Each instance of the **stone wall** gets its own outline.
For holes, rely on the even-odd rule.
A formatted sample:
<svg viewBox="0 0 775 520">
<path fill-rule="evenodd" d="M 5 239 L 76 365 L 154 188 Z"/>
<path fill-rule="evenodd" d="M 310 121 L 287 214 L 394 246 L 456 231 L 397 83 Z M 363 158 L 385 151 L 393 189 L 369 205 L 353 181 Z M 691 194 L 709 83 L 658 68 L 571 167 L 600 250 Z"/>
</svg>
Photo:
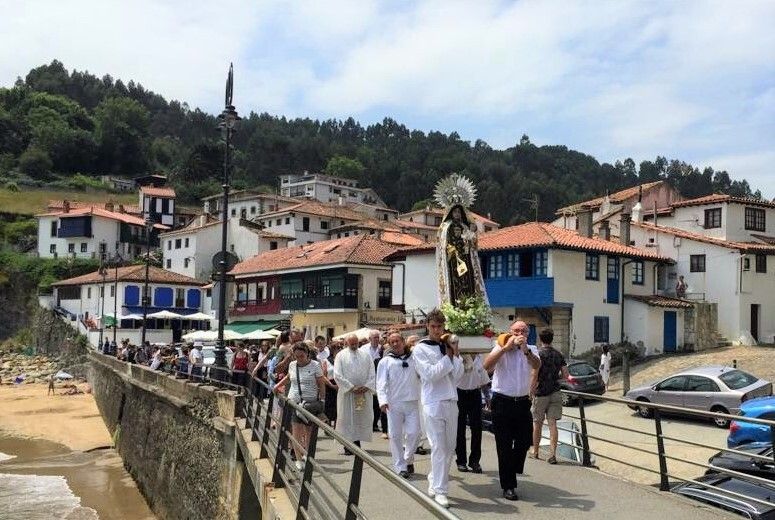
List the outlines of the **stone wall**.
<svg viewBox="0 0 775 520">
<path fill-rule="evenodd" d="M 210 520 L 261 517 L 256 496 L 244 496 L 243 467 L 235 437 L 235 418 L 239 403 L 234 392 L 218 390 L 210 386 L 193 384 L 141 366 L 128 364 L 92 351 L 89 355 L 91 367 L 90 379 L 98 407 L 126 467 L 159 519 L 203 519 Z"/>
<path fill-rule="evenodd" d="M 685 350 L 698 351 L 717 347 L 719 344 L 718 321 L 718 305 L 715 303 L 703 302 L 695 302 L 693 309 L 686 311 L 685 318 Z"/>
</svg>

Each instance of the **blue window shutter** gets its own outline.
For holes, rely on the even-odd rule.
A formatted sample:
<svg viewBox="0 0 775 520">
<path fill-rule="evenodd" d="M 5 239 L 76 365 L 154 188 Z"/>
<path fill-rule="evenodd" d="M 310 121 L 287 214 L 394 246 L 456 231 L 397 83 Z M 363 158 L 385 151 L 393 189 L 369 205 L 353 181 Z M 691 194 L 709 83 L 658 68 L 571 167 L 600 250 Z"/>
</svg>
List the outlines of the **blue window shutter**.
<svg viewBox="0 0 775 520">
<path fill-rule="evenodd" d="M 187 294 L 187 307 L 197 309 L 200 307 L 201 301 L 201 293 L 199 289 L 188 289 Z"/>
<path fill-rule="evenodd" d="M 166 287 L 157 287 L 154 291 L 154 298 L 153 307 L 173 307 L 173 302 L 174 292 L 172 288 Z"/>
<path fill-rule="evenodd" d="M 139 305 L 140 297 L 140 287 L 133 285 L 128 285 L 125 287 L 124 298 L 124 305 L 129 306 L 134 306 Z"/>
</svg>

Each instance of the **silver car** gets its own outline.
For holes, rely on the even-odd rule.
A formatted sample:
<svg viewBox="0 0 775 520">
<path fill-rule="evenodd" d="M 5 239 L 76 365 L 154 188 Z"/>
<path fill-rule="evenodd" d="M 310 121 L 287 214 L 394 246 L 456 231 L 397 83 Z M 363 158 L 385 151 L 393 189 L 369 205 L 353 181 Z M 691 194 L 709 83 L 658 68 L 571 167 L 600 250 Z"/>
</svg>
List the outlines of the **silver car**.
<svg viewBox="0 0 775 520">
<path fill-rule="evenodd" d="M 692 409 L 736 415 L 739 411 L 742 402 L 757 397 L 772 395 L 772 383 L 759 379 L 752 375 L 734 368 L 716 365 L 697 368 L 678 373 L 653 383 L 629 391 L 624 398 L 636 401 L 668 405 Z M 631 405 L 631 409 L 637 410 L 642 417 L 652 417 L 653 411 L 650 407 Z M 714 422 L 718 427 L 725 428 L 729 425 L 729 419 L 715 417 Z"/>
</svg>

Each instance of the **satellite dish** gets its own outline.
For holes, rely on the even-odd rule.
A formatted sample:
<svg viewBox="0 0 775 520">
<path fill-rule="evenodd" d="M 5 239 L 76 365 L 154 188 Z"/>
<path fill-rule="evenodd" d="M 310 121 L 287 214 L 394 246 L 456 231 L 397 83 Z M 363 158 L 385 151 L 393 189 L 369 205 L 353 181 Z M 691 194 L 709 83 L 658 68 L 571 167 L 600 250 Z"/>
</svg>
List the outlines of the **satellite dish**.
<svg viewBox="0 0 775 520">
<path fill-rule="evenodd" d="M 239 259 L 234 253 L 227 251 L 225 253 L 225 257 L 223 251 L 220 251 L 213 256 L 212 260 L 213 272 L 221 272 L 221 261 L 225 259 L 225 264 L 226 272 L 231 271 L 236 265 L 239 261 Z"/>
</svg>

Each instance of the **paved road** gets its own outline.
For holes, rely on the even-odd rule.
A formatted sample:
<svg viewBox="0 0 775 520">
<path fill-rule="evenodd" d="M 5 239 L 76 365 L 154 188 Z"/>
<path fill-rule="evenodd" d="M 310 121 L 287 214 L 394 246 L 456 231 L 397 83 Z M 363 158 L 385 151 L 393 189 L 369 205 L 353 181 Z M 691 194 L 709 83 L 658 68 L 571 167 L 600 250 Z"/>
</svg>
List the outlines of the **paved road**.
<svg viewBox="0 0 775 520">
<path fill-rule="evenodd" d="M 730 517 L 718 511 L 647 486 L 639 485 L 607 475 L 600 471 L 569 464 L 548 465 L 545 461 L 528 460 L 525 476 L 521 480 L 518 490 L 521 500 L 515 503 L 502 499 L 498 483 L 494 439 L 486 432 L 483 439 L 483 474 L 460 473 L 453 467 L 452 473 L 450 499 L 453 513 L 464 519 L 482 518 L 483 513 L 492 518 L 507 518 L 519 514 L 531 519 L 610 518 L 633 520 L 663 520 L 667 518 L 679 518 L 687 520 L 710 520 Z M 385 519 L 404 518 L 408 520 L 433 518 L 410 498 L 402 494 L 372 469 L 366 465 L 363 478 L 361 508 L 369 519 Z M 338 448 L 331 439 L 323 437 L 319 442 L 317 457 L 330 475 L 347 492 L 353 459 L 341 455 Z M 363 446 L 383 463 L 389 464 L 389 442 L 377 437 L 370 443 Z M 428 456 L 421 456 L 416 463 L 417 474 L 410 482 L 424 493 L 427 487 Z M 327 485 L 324 480 L 316 477 L 315 482 L 325 489 Z M 331 492 L 327 492 L 333 503 L 342 504 Z"/>
</svg>

